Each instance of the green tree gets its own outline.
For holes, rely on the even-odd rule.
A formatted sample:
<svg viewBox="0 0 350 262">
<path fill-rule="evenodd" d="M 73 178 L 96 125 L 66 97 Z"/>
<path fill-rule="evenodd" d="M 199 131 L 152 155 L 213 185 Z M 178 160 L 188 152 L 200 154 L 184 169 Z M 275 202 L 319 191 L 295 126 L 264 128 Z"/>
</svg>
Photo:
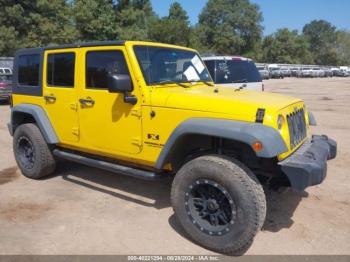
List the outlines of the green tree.
<svg viewBox="0 0 350 262">
<path fill-rule="evenodd" d="M 71 16 L 72 14 L 70 5 L 64 0 L 38 0 L 34 1 L 28 0 L 13 1 L 9 0 L 0 0 L 0 55 L 13 55 L 15 50 L 22 47 L 30 47 L 41 46 L 51 44 L 60 44 L 72 42 L 76 39 L 77 33 Z"/>
<path fill-rule="evenodd" d="M 74 5 L 74 14 L 76 26 L 79 32 L 81 40 L 112 40 L 117 38 L 118 29 L 116 22 L 116 15 L 114 9 L 113 0 L 75 0 Z"/>
<path fill-rule="evenodd" d="M 282 28 L 284 29 L 280 29 L 275 33 L 266 37 L 263 41 L 262 48 L 262 61 L 266 62 L 275 63 L 293 63 L 300 64 L 298 63 L 310 64 L 313 62 L 311 53 L 309 51 L 309 44 L 303 36 L 299 35 L 296 30 L 290 31 L 286 28 Z"/>
<path fill-rule="evenodd" d="M 245 54 L 255 49 L 261 40 L 262 30 L 261 22 L 264 20 L 257 4 L 251 4 L 249 0 L 209 0 L 199 16 L 198 32 L 200 33 L 199 40 L 204 47 L 209 51 L 212 51 L 223 54 Z"/>
<path fill-rule="evenodd" d="M 339 65 L 350 65 L 350 32 L 348 31 L 338 31 L 337 33 L 337 37 L 336 46 L 335 46 L 338 58 Z"/>
<path fill-rule="evenodd" d="M 313 55 L 316 64 L 327 65 L 334 65 L 338 64 L 337 51 L 336 53 L 335 44 L 337 39 L 337 35 L 336 28 L 330 23 L 324 20 L 315 20 L 305 25 L 303 29 L 303 33 L 307 40 L 310 44 L 310 50 Z"/>
<path fill-rule="evenodd" d="M 72 17 L 72 10 L 65 0 L 36 0 L 35 10 L 29 16 L 31 20 L 28 35 L 25 43 L 22 43 L 26 46 L 42 46 L 50 44 L 61 44 L 70 43 L 76 41 L 77 37 L 77 32 L 74 25 Z"/>
<path fill-rule="evenodd" d="M 191 29 L 189 20 L 188 16 L 186 12 L 178 2 L 174 2 L 170 7 L 168 16 L 158 20 L 157 22 L 153 24 L 152 30 L 150 30 L 150 37 L 153 41 L 157 41 L 171 44 L 175 44 L 185 46 L 189 46 L 190 42 Z"/>
<path fill-rule="evenodd" d="M 125 40 L 150 40 L 149 33 L 150 30 L 157 21 L 157 17 L 153 11 L 151 3 L 149 0 L 119 0 L 116 6 L 116 12 L 118 28 L 118 38 Z"/>
</svg>

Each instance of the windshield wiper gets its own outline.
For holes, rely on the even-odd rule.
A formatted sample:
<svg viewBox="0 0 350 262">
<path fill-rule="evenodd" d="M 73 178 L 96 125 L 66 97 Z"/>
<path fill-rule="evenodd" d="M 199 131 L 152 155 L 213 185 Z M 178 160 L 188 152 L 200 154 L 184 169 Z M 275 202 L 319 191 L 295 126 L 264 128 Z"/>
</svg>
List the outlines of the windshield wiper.
<svg viewBox="0 0 350 262">
<path fill-rule="evenodd" d="M 171 80 L 166 80 L 159 82 L 153 84 L 156 84 L 162 85 L 167 84 L 176 84 L 185 88 L 189 87 L 188 86 L 180 82 L 175 81 Z"/>
<path fill-rule="evenodd" d="M 231 83 L 247 83 L 248 82 L 247 79 L 242 79 L 234 81 Z"/>
<path fill-rule="evenodd" d="M 202 80 L 189 80 L 185 82 L 188 83 L 195 83 L 202 82 L 207 85 L 210 86 L 215 86 L 213 84 L 208 81 Z"/>
</svg>

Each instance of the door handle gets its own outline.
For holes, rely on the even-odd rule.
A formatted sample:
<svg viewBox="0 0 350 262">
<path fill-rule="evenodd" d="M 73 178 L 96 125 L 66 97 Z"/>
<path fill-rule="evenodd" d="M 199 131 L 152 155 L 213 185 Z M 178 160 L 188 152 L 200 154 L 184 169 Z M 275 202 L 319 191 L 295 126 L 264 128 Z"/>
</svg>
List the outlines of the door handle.
<svg viewBox="0 0 350 262">
<path fill-rule="evenodd" d="M 52 95 L 47 95 L 45 96 L 44 97 L 45 101 L 47 102 L 51 102 L 52 103 L 56 101 L 56 97 Z"/>
<path fill-rule="evenodd" d="M 95 103 L 96 102 L 92 99 L 88 98 L 89 99 L 79 99 L 80 104 L 82 105 L 89 106 L 93 106 Z"/>
</svg>

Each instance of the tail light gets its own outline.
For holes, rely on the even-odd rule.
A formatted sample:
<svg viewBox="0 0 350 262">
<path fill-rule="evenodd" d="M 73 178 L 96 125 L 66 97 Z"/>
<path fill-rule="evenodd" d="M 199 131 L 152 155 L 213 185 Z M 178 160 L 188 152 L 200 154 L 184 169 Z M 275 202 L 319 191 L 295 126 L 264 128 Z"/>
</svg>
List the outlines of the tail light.
<svg viewBox="0 0 350 262">
<path fill-rule="evenodd" d="M 3 88 L 1 89 L 8 87 L 8 84 L 3 82 L 0 82 L 0 88 Z"/>
</svg>

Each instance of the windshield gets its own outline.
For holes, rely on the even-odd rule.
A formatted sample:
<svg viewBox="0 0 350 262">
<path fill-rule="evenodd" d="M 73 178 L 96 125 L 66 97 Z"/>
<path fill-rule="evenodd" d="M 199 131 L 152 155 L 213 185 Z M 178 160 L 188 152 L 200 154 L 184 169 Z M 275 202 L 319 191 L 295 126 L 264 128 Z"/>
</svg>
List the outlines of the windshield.
<svg viewBox="0 0 350 262">
<path fill-rule="evenodd" d="M 168 48 L 148 46 L 135 46 L 134 50 L 142 71 L 146 83 L 150 85 L 155 84 L 178 82 L 212 81 L 212 80 L 203 62 L 195 52 L 172 48 Z"/>
<path fill-rule="evenodd" d="M 233 83 L 242 83 L 261 82 L 261 76 L 255 65 L 254 61 L 244 60 L 215 60 L 215 70 L 212 65 L 214 60 L 205 61 L 210 72 L 214 79 L 214 82 L 218 84 Z"/>
</svg>

